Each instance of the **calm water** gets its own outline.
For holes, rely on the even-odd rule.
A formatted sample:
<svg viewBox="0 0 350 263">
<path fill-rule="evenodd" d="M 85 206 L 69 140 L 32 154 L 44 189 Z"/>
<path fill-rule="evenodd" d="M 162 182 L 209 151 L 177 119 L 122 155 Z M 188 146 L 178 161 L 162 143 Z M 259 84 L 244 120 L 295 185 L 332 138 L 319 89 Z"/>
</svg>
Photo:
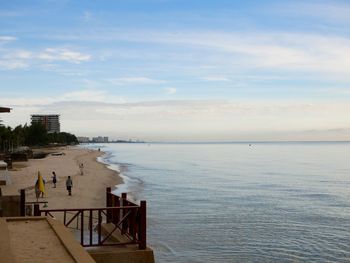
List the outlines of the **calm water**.
<svg viewBox="0 0 350 263">
<path fill-rule="evenodd" d="M 120 170 L 126 178 L 126 187 L 136 200 L 147 199 L 148 211 L 148 244 L 154 248 L 157 262 L 335 262 L 350 262 L 350 143 L 254 143 L 250 146 L 246 143 L 233 143 L 231 144 L 108 144 L 101 146 L 108 153 L 103 160 Z"/>
</svg>

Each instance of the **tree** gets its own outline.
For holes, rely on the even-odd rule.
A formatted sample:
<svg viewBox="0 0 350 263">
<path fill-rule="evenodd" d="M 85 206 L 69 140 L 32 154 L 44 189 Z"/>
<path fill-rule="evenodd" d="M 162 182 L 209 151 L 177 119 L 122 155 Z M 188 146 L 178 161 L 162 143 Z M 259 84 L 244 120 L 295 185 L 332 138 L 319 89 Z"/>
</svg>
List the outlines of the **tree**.
<svg viewBox="0 0 350 263">
<path fill-rule="evenodd" d="M 43 146 L 48 144 L 48 138 L 46 129 L 44 125 L 40 123 L 31 123 L 33 124 L 27 128 L 25 139 L 25 144 L 28 146 L 35 146 L 33 145 Z"/>
<path fill-rule="evenodd" d="M 75 135 L 65 132 L 48 134 L 46 130 L 45 126 L 40 123 L 34 123 L 28 127 L 26 123 L 24 126 L 20 125 L 16 127 L 12 131 L 11 127 L 6 127 L 0 124 L 0 151 L 10 151 L 20 146 L 45 146 L 49 144 L 78 144 L 78 141 Z"/>
<path fill-rule="evenodd" d="M 3 151 L 7 151 L 9 150 L 11 146 L 12 132 L 10 127 L 0 126 L 0 149 Z"/>
<path fill-rule="evenodd" d="M 69 133 L 63 132 L 60 133 L 56 133 L 48 134 L 48 137 L 49 143 L 68 144 L 78 144 L 78 141 L 75 135 Z"/>
</svg>

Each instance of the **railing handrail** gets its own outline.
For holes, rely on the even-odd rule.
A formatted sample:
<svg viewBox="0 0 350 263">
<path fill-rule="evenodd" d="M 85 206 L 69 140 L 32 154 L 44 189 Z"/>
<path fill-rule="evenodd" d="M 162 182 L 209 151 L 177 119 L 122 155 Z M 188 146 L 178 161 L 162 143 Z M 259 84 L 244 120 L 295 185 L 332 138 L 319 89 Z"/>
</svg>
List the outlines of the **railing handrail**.
<svg viewBox="0 0 350 263">
<path fill-rule="evenodd" d="M 62 212 L 67 211 L 65 212 L 72 211 L 92 211 L 97 210 L 95 211 L 102 210 L 116 210 L 131 209 L 135 209 L 141 207 L 136 205 L 134 206 L 129 206 L 111 207 L 106 207 L 88 208 L 70 208 L 64 209 L 66 208 L 58 209 L 40 209 L 40 212 Z"/>
<path fill-rule="evenodd" d="M 121 245 L 134 244 L 138 244 L 139 249 L 146 249 L 146 201 L 140 201 L 140 205 L 137 205 L 127 200 L 127 194 L 123 193 L 121 197 L 115 195 L 111 193 L 111 188 L 106 188 L 106 207 L 70 208 L 48 209 L 40 209 L 39 203 L 34 203 L 34 216 L 39 216 L 44 213 L 47 216 L 55 217 L 50 213 L 63 213 L 64 224 L 67 228 L 73 222 L 77 221 L 77 229 L 80 220 L 81 245 L 86 247 L 91 246 Z M 121 234 L 127 237 L 130 241 L 119 243 L 105 243 L 107 240 L 118 228 Z M 101 228 L 103 219 L 105 216 L 106 223 L 112 223 L 114 226 L 113 230 L 108 233 L 106 237 L 102 240 Z M 93 216 L 94 212 L 98 214 L 98 221 L 97 225 L 98 235 L 98 242 L 96 243 L 92 242 L 93 234 L 92 227 L 94 218 Z M 88 218 L 89 243 L 84 242 L 84 218 Z M 73 216 L 67 222 L 66 219 L 67 212 L 75 212 Z"/>
</svg>

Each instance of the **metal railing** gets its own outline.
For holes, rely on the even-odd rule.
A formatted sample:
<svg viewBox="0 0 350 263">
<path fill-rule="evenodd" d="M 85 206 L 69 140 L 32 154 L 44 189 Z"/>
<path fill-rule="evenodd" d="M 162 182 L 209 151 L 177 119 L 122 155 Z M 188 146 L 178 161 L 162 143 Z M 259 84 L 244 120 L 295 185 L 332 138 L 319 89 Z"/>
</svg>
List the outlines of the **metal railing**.
<svg viewBox="0 0 350 263">
<path fill-rule="evenodd" d="M 139 206 L 127 200 L 127 196 L 124 192 L 121 197 L 115 195 L 111 193 L 111 188 L 107 188 L 106 195 L 106 207 L 96 208 L 82 208 L 60 209 L 41 209 L 39 204 L 34 204 L 34 216 L 39 216 L 43 215 L 61 219 L 64 225 L 68 227 L 80 230 L 80 244 L 85 247 L 102 246 L 123 246 L 131 244 L 138 244 L 139 249 L 146 249 L 146 201 L 141 201 Z M 110 227 L 102 227 L 104 223 Z"/>
</svg>

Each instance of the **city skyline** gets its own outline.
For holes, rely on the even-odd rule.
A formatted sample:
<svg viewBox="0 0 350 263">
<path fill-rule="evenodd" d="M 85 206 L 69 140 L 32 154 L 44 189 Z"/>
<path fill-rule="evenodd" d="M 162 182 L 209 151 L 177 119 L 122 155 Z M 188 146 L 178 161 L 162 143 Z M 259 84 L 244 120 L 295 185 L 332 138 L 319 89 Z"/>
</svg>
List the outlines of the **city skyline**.
<svg viewBox="0 0 350 263">
<path fill-rule="evenodd" d="M 49 0 L 25 2 L 0 0 L 2 7 L 0 14 L 0 73 L 1 87 L 0 106 L 13 108 L 11 114 L 2 114 L 3 124 L 13 126 L 30 122 L 30 114 L 61 114 L 61 130 L 84 136 L 92 137 L 101 134 L 114 138 L 126 139 L 183 141 L 288 140 L 350 140 L 349 99 L 350 42 L 349 19 L 350 4 L 345 1 L 263 1 L 178 1 L 172 0 L 94 1 L 59 1 Z"/>
</svg>

